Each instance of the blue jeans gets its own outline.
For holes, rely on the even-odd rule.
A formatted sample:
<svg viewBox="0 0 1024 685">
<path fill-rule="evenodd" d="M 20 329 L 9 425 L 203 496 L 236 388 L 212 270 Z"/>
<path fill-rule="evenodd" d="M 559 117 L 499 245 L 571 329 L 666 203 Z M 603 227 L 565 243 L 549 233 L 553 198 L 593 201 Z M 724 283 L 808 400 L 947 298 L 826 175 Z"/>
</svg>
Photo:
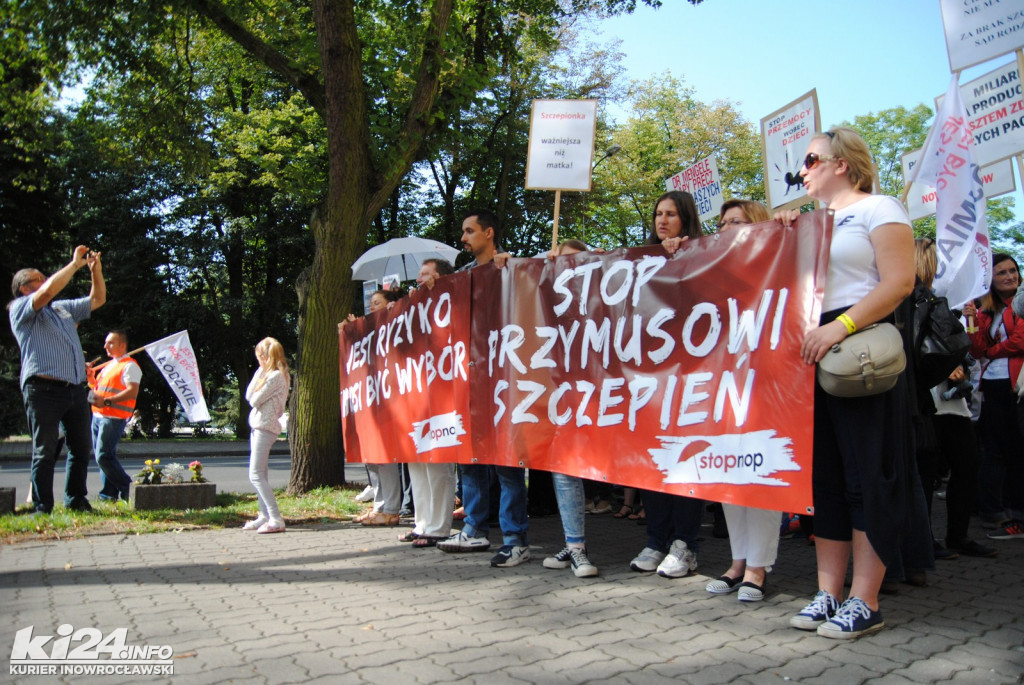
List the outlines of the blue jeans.
<svg viewBox="0 0 1024 685">
<path fill-rule="evenodd" d="M 698 536 L 702 519 L 704 502 L 699 499 L 651 491 L 644 491 L 643 498 L 647 522 L 648 540 L 647 547 L 663 552 L 668 552 L 673 542 L 678 539 L 683 540 L 691 551 L 698 551 Z"/>
<path fill-rule="evenodd" d="M 125 427 L 127 420 L 102 416 L 92 413 L 92 442 L 96 462 L 100 469 L 102 486 L 99 495 L 99 499 L 113 501 L 119 498 L 129 501 L 131 479 L 117 459 L 117 448 Z"/>
<path fill-rule="evenodd" d="M 503 545 L 524 546 L 528 544 L 527 539 L 528 524 L 525 473 L 524 468 L 473 464 L 462 466 L 463 502 L 466 515 L 462 532 L 469 537 L 486 537 L 489 530 L 488 522 L 490 506 L 490 468 L 495 469 L 501 487 L 499 513 L 499 522 L 503 535 Z"/>
<path fill-rule="evenodd" d="M 36 511 L 51 512 L 54 506 L 53 479 L 59 443 L 59 426 L 63 425 L 68 449 L 65 476 L 64 506 L 87 504 L 87 482 L 88 464 L 92 457 L 90 428 L 91 413 L 86 386 L 65 386 L 28 379 L 23 388 L 23 397 L 33 448 L 31 476 L 33 506 Z"/>
<path fill-rule="evenodd" d="M 552 472 L 553 484 L 566 542 L 572 544 L 585 544 L 585 498 L 583 479 L 563 474 Z"/>
</svg>

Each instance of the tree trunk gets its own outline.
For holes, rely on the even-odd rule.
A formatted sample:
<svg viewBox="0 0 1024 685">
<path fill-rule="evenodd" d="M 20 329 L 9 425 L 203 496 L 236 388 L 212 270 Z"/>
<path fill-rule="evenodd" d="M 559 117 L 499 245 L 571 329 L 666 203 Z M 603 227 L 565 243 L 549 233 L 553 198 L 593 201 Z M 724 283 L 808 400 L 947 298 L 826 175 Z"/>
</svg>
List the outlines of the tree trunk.
<svg viewBox="0 0 1024 685">
<path fill-rule="evenodd" d="M 337 324 L 352 308 L 351 264 L 357 259 L 370 226 L 371 179 L 373 174 L 369 152 L 369 134 L 362 80 L 361 52 L 352 3 L 335 0 L 314 0 L 313 9 L 321 56 L 326 102 L 325 122 L 328 134 L 329 190 L 323 209 L 310 223 L 315 240 L 314 260 L 306 283 L 300 284 L 299 349 L 290 435 L 292 464 L 288 493 L 298 494 L 320 486 L 341 485 L 344 481 L 344 465 L 339 403 L 340 383 L 338 361 L 339 350 Z"/>
</svg>

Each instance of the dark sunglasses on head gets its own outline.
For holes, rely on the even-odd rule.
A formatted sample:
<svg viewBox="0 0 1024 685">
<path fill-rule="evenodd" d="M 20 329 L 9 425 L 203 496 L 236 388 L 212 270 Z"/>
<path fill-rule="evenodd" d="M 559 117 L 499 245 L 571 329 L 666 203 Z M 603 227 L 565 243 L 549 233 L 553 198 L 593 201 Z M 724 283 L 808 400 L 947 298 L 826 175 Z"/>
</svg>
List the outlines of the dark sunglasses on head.
<svg viewBox="0 0 1024 685">
<path fill-rule="evenodd" d="M 807 154 L 804 160 L 803 166 L 810 170 L 816 167 L 821 162 L 835 161 L 839 159 L 836 155 L 819 155 L 813 152 Z"/>
</svg>

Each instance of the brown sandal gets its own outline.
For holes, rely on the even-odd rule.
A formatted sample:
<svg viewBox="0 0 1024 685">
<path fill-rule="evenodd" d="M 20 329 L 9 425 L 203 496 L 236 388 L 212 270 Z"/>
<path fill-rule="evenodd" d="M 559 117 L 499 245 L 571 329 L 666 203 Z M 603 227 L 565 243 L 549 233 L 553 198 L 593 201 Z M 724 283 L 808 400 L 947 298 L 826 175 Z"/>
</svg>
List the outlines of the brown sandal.
<svg viewBox="0 0 1024 685">
<path fill-rule="evenodd" d="M 620 519 L 626 518 L 631 515 L 634 511 L 633 506 L 627 504 L 623 504 L 618 512 L 613 514 L 613 518 Z"/>
<path fill-rule="evenodd" d="M 387 514 L 379 511 L 372 513 L 361 521 L 362 526 L 397 526 L 400 522 L 400 518 L 399 514 Z"/>
</svg>

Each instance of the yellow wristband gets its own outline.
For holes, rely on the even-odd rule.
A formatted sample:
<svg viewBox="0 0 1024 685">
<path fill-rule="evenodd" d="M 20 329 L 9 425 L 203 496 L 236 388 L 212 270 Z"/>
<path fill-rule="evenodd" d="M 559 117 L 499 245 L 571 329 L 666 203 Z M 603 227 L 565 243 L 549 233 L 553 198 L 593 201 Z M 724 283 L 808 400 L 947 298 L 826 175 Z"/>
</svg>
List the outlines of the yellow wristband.
<svg viewBox="0 0 1024 685">
<path fill-rule="evenodd" d="M 839 321 L 846 327 L 848 334 L 852 334 L 856 332 L 857 328 L 855 322 L 845 313 L 838 316 L 837 319 Z"/>
</svg>

